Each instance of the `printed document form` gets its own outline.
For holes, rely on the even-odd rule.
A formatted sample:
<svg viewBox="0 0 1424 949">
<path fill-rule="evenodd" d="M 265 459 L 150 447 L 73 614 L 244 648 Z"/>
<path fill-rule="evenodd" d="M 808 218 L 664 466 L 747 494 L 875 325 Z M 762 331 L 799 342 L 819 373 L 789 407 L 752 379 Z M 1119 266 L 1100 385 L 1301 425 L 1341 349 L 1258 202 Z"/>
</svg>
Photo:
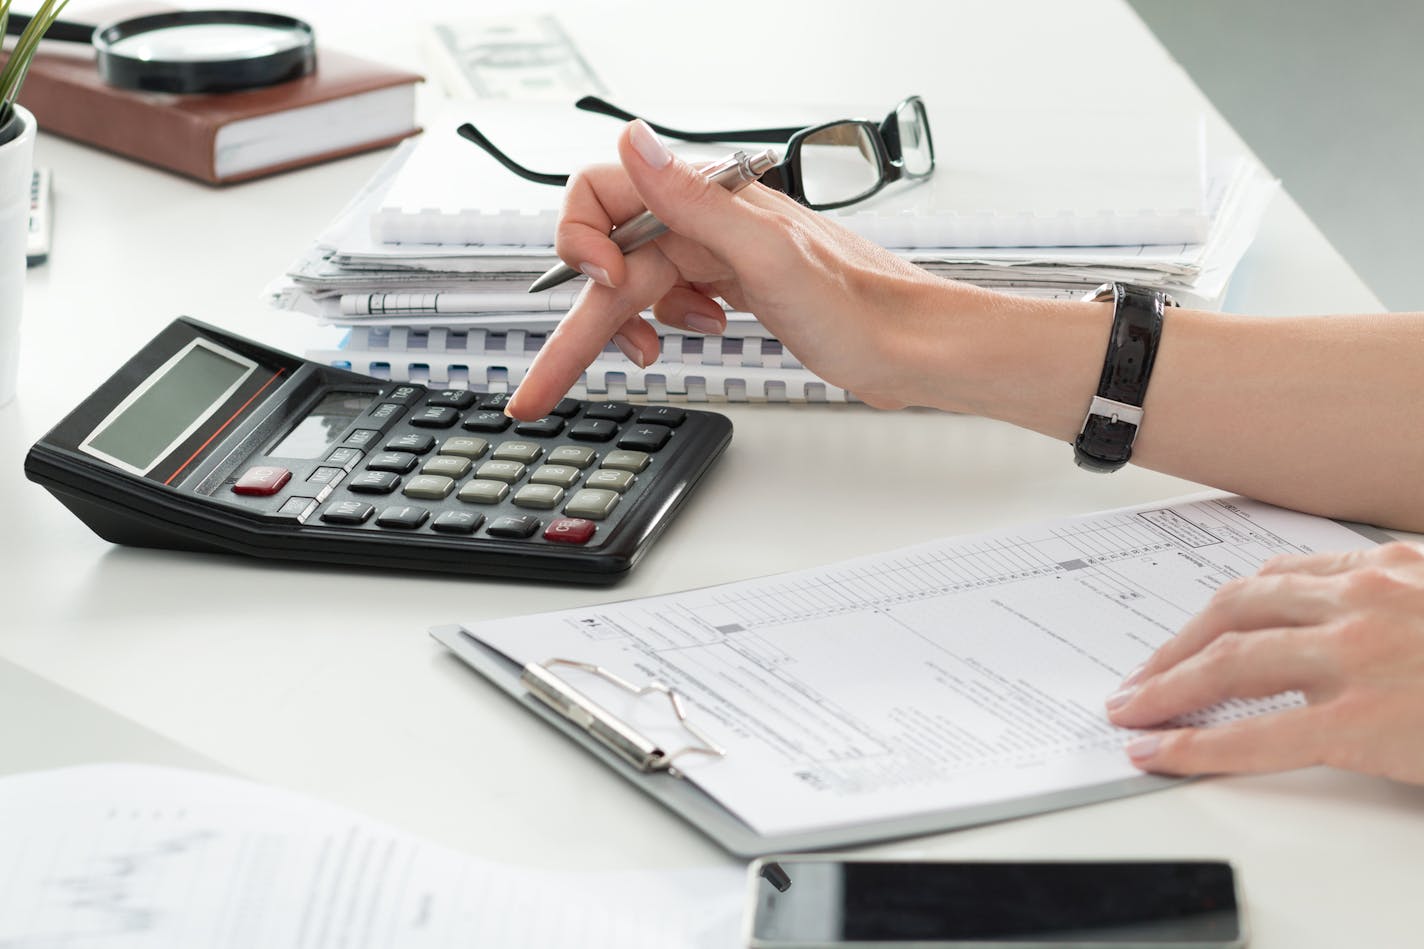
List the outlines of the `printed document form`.
<svg viewBox="0 0 1424 949">
<path fill-rule="evenodd" d="M 931 543 L 811 570 L 663 596 L 464 626 L 465 633 L 520 664 L 559 658 L 597 664 L 638 685 L 658 679 L 684 695 L 689 720 L 725 749 L 725 757 L 685 753 L 674 762 L 692 782 L 761 835 L 805 832 L 1023 798 L 1051 796 L 1038 810 L 1071 804 L 1073 791 L 1137 776 L 1121 747 L 1134 734 L 1107 722 L 1103 700 L 1228 579 L 1253 573 L 1274 554 L 1365 548 L 1376 542 L 1342 524 L 1233 497 L 1133 508 Z M 590 673 L 555 665 L 557 675 L 670 750 L 692 743 L 657 697 L 628 698 Z M 1288 694 L 1262 700 L 1229 702 L 1191 717 L 1211 724 L 1288 707 L 1302 699 Z"/>
<path fill-rule="evenodd" d="M 428 843 L 336 806 L 288 791 L 225 776 L 142 765 L 100 764 L 0 778 L 0 949 L 357 949 L 448 949 L 453 946 L 526 949 L 721 949 L 734 943 L 744 892 L 745 869 L 732 865 L 610 873 L 551 870 L 495 863 Z"/>
</svg>

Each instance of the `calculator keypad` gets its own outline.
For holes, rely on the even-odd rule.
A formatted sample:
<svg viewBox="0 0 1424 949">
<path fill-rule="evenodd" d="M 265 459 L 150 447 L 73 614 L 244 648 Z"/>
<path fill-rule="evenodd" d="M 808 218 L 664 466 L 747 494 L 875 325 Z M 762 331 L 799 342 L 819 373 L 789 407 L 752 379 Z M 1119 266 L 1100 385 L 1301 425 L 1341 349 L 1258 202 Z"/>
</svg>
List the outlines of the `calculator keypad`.
<svg viewBox="0 0 1424 949">
<path fill-rule="evenodd" d="M 676 455 L 689 412 L 681 408 L 563 399 L 546 418 L 518 423 L 503 414 L 507 395 L 479 395 L 462 390 L 429 390 L 402 384 L 378 399 L 321 465 L 331 483 L 316 504 L 308 497 L 301 502 L 314 523 L 364 531 L 431 532 L 448 537 L 486 537 L 514 543 L 573 545 L 594 545 L 655 482 L 658 466 Z"/>
</svg>

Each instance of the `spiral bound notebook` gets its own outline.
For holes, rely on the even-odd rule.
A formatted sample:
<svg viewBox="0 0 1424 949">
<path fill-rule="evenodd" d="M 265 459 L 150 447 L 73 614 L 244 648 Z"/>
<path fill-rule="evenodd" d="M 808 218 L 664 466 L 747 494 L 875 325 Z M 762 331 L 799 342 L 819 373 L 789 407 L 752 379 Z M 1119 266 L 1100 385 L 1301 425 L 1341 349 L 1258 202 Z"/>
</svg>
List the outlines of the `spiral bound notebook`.
<svg viewBox="0 0 1424 949">
<path fill-rule="evenodd" d="M 927 102 L 933 127 L 945 130 L 934 176 L 922 183 L 893 185 L 865 202 L 828 214 L 886 247 L 1108 246 L 1197 243 L 1205 238 L 1211 219 L 1207 198 L 1202 121 L 1103 113 L 1097 118 L 1040 111 L 949 110 Z M 385 243 L 551 245 L 564 189 L 530 182 L 514 175 L 453 131 L 461 121 L 471 121 L 519 163 L 540 172 L 569 174 L 591 163 L 616 161 L 616 140 L 623 123 L 555 103 L 466 102 L 433 121 L 395 179 L 372 220 L 372 236 Z M 824 105 L 780 108 L 618 103 L 688 129 L 797 124 L 869 114 L 878 121 L 884 114 Z M 1103 130 L 1137 122 L 1154 130 L 1124 150 Z M 721 158 L 736 146 L 692 145 L 668 141 L 689 160 Z"/>
<path fill-rule="evenodd" d="M 734 338 L 671 335 L 662 336 L 662 358 L 644 370 L 636 368 L 611 343 L 568 394 L 573 397 L 656 402 L 772 402 L 815 403 L 852 401 L 855 397 L 806 370 L 776 339 L 753 336 Z M 383 326 L 353 328 L 341 349 L 309 351 L 309 358 L 381 378 L 488 393 L 511 391 L 523 378 L 548 333 L 514 329 Z"/>
</svg>

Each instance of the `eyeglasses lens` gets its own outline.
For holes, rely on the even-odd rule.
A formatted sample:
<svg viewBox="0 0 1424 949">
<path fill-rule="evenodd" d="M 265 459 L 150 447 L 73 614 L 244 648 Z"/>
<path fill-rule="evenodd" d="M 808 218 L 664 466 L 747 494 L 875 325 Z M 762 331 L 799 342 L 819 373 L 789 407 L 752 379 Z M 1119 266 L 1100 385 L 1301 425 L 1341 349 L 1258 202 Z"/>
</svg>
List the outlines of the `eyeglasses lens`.
<svg viewBox="0 0 1424 949">
<path fill-rule="evenodd" d="M 912 177 L 929 173 L 933 169 L 934 157 L 928 129 L 928 121 L 921 102 L 911 101 L 901 105 L 897 111 L 897 122 L 902 155 L 901 159 L 904 172 Z"/>
<path fill-rule="evenodd" d="M 873 191 L 882 179 L 879 155 L 866 127 L 858 123 L 842 123 L 819 130 L 808 136 L 802 143 L 800 162 L 802 189 L 809 204 L 814 207 L 854 201 Z"/>
</svg>

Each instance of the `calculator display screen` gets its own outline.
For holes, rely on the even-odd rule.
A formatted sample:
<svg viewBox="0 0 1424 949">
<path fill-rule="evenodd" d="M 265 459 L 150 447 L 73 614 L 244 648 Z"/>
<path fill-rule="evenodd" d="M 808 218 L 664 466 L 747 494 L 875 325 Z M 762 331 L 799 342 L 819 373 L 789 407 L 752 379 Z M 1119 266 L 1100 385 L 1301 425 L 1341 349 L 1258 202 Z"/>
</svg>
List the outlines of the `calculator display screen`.
<svg viewBox="0 0 1424 949">
<path fill-rule="evenodd" d="M 81 449 L 133 473 L 144 474 L 198 428 L 241 384 L 257 368 L 254 362 L 204 340 L 194 340 L 141 383 L 81 444 Z"/>
<path fill-rule="evenodd" d="M 321 456 L 342 437 L 352 420 L 363 414 L 375 399 L 369 394 L 334 392 L 328 394 L 268 453 L 273 456 L 288 458 L 315 458 Z"/>
</svg>

